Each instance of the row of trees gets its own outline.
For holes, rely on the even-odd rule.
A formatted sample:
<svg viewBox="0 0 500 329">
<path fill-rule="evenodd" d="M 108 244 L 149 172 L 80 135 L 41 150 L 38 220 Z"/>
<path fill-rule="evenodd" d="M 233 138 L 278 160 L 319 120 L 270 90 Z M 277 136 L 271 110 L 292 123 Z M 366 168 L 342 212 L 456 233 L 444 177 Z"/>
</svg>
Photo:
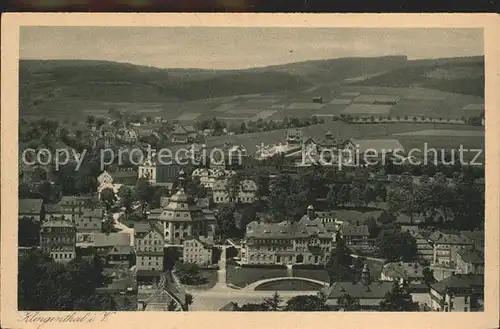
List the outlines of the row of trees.
<svg viewBox="0 0 500 329">
<path fill-rule="evenodd" d="M 96 293 L 96 289 L 110 283 L 110 279 L 104 275 L 102 263 L 98 257 L 88 260 L 77 258 L 66 264 L 57 263 L 39 250 L 31 250 L 26 252 L 19 253 L 18 272 L 18 305 L 20 310 L 35 310 L 39 311 L 48 310 L 59 310 L 63 311 L 76 310 L 96 311 L 103 310 L 116 310 L 117 306 L 112 296 L 104 296 Z"/>
</svg>

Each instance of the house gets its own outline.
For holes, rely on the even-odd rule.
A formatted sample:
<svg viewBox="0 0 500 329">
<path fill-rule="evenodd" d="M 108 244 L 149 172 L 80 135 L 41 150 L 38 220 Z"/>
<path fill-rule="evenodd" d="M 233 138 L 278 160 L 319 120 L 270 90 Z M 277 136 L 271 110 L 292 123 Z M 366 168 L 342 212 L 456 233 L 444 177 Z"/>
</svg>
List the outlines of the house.
<svg viewBox="0 0 500 329">
<path fill-rule="evenodd" d="M 171 141 L 172 143 L 181 144 L 185 144 L 189 142 L 190 141 L 194 140 L 192 130 L 188 131 L 186 128 L 187 126 L 185 127 L 178 125 L 171 134 Z"/>
<path fill-rule="evenodd" d="M 62 219 L 52 219 L 43 223 L 40 230 L 40 242 L 42 251 L 47 254 L 57 262 L 68 262 L 76 257 L 76 229 L 73 223 L 70 221 Z"/>
<path fill-rule="evenodd" d="M 424 237 L 422 233 L 414 231 L 409 231 L 410 235 L 415 238 L 417 249 L 417 255 L 418 259 L 423 260 L 429 263 L 429 264 L 433 262 L 434 256 L 434 249 L 430 242 Z"/>
<path fill-rule="evenodd" d="M 132 129 L 127 129 L 129 128 L 125 129 L 121 132 L 121 140 L 126 143 L 131 144 L 136 143 L 138 139 L 138 137 L 136 131 Z"/>
<path fill-rule="evenodd" d="M 95 208 L 91 209 L 87 208 L 84 208 L 82 214 L 76 217 L 74 222 L 78 232 L 97 232 L 95 233 L 101 232 L 102 228 L 102 222 L 104 218 L 104 210 L 101 208 Z"/>
<path fill-rule="evenodd" d="M 138 175 L 136 171 L 132 169 L 127 169 L 129 170 L 115 170 L 115 171 L 110 173 L 110 174 L 112 178 L 112 183 L 114 184 L 118 184 L 130 186 L 135 186 L 136 182 L 138 178 Z"/>
<path fill-rule="evenodd" d="M 303 216 L 299 222 L 294 222 L 284 221 L 280 223 L 267 223 L 254 221 L 248 224 L 246 228 L 245 236 L 242 242 L 241 253 L 241 262 L 245 264 L 324 264 L 327 260 L 331 251 L 334 247 L 336 240 L 336 232 L 331 230 L 322 223 L 320 219 L 315 216 L 314 209 L 311 205 L 307 210 L 307 215 Z"/>
<path fill-rule="evenodd" d="M 367 248 L 371 246 L 373 242 L 370 238 L 369 230 L 367 225 L 357 225 L 348 224 L 340 226 L 340 231 L 341 235 L 345 242 L 349 247 Z"/>
<path fill-rule="evenodd" d="M 134 244 L 136 256 L 136 266 L 138 271 L 163 271 L 164 238 L 161 226 L 150 222 L 144 223 L 136 223 L 134 226 Z"/>
<path fill-rule="evenodd" d="M 236 173 L 234 171 L 226 170 L 215 169 L 203 168 L 196 168 L 191 174 L 192 179 L 199 179 L 200 184 L 204 186 L 205 188 L 209 189 L 213 189 L 215 182 L 219 179 L 227 178 L 232 176 Z"/>
<path fill-rule="evenodd" d="M 256 199 L 257 193 L 257 187 L 256 183 L 252 180 L 244 179 L 240 182 L 236 192 L 236 200 L 232 200 L 233 198 L 230 194 L 229 188 L 228 183 L 229 185 L 228 179 L 218 179 L 214 184 L 212 189 L 213 193 L 213 199 L 216 204 L 221 204 L 233 202 L 249 203 L 253 203 Z"/>
<path fill-rule="evenodd" d="M 45 219 L 45 209 L 43 199 L 19 199 L 18 204 L 18 219 L 26 218 L 30 219 L 35 222 L 43 222 Z"/>
<path fill-rule="evenodd" d="M 456 255 L 458 250 L 463 249 L 472 249 L 474 245 L 473 241 L 459 233 L 450 233 L 439 231 L 435 231 L 430 235 L 428 239 L 431 244 L 433 248 L 434 253 L 433 258 L 433 264 L 453 268 L 455 268 L 456 262 Z"/>
<path fill-rule="evenodd" d="M 209 239 L 202 237 L 197 238 L 193 237 L 191 238 L 186 238 L 183 243 L 183 263 L 193 263 L 198 265 L 202 267 L 206 267 L 214 264 L 215 262 L 214 257 L 215 253 L 213 252 L 214 248 L 214 243 L 213 239 Z"/>
<path fill-rule="evenodd" d="M 294 129 L 288 129 L 286 132 L 286 141 L 288 145 L 301 145 L 301 144 L 303 140 L 303 135 L 301 130 L 293 128 Z"/>
<path fill-rule="evenodd" d="M 460 249 L 455 253 L 457 253 L 456 260 L 456 274 L 484 274 L 484 270 L 485 260 L 483 253 L 475 249 Z"/>
<path fill-rule="evenodd" d="M 406 283 L 418 284 L 423 283 L 424 277 L 423 273 L 424 267 L 417 263 L 393 262 L 384 265 L 381 274 L 381 281 L 397 281 L 401 284 Z"/>
<path fill-rule="evenodd" d="M 130 268 L 133 262 L 133 251 L 132 246 L 128 245 L 114 245 L 105 257 L 106 261 L 106 265 L 114 267 Z"/>
<path fill-rule="evenodd" d="M 66 220 L 70 220 L 74 223 L 77 217 L 83 213 L 83 208 L 90 208 L 94 206 L 96 202 L 93 197 L 87 196 L 63 196 L 57 204 L 61 207 L 61 211 Z"/>
<path fill-rule="evenodd" d="M 391 281 L 373 281 L 370 275 L 370 271 L 366 263 L 362 271 L 361 280 L 357 282 L 335 282 L 328 287 L 322 289 L 322 293 L 326 296 L 327 300 L 326 304 L 336 310 L 342 310 L 338 303 L 338 299 L 348 295 L 359 299 L 361 310 L 368 311 L 377 311 L 381 302 L 385 299 L 386 294 L 392 290 L 395 283 Z"/>
<path fill-rule="evenodd" d="M 476 311 L 482 306 L 484 299 L 484 276 L 476 274 L 457 274 L 432 284 L 430 288 L 431 304 L 432 309 L 436 311 L 453 312 L 465 312 Z"/>
<path fill-rule="evenodd" d="M 138 167 L 138 177 L 147 179 L 151 184 L 168 183 L 172 183 L 176 181 L 179 173 L 185 169 L 188 170 L 190 167 L 190 165 L 183 165 L 175 163 L 168 163 L 168 159 L 160 160 L 160 162 L 156 155 L 155 155 L 144 160 Z"/>
</svg>

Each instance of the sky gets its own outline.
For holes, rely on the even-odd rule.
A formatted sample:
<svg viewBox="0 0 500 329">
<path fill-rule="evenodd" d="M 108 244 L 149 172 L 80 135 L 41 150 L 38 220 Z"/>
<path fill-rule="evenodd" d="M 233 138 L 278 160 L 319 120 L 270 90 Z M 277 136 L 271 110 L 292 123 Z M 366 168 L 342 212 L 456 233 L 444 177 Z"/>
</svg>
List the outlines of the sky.
<svg viewBox="0 0 500 329">
<path fill-rule="evenodd" d="M 22 27 L 20 35 L 20 59 L 73 59 L 104 60 L 166 68 L 236 69 L 258 67 L 304 61 L 349 57 L 370 57 L 394 55 L 406 55 L 410 59 L 422 59 L 484 55 L 483 34 L 482 29 L 415 29 L 305 28 L 268 28 L 166 27 L 161 28 L 149 27 Z"/>
</svg>

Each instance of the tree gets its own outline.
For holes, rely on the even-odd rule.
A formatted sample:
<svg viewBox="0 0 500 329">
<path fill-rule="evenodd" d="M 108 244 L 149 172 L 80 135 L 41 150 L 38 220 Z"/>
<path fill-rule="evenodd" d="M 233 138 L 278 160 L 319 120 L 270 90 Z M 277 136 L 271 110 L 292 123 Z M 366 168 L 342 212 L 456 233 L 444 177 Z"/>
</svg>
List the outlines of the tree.
<svg viewBox="0 0 500 329">
<path fill-rule="evenodd" d="M 95 116 L 90 115 L 86 117 L 86 122 L 88 126 L 89 126 L 95 123 L 96 119 Z"/>
<path fill-rule="evenodd" d="M 31 247 L 38 246 L 40 241 L 39 242 L 40 230 L 40 223 L 28 217 L 24 216 L 25 217 L 20 218 L 18 224 L 18 245 L 22 247 Z"/>
<path fill-rule="evenodd" d="M 269 195 L 269 175 L 268 175 L 264 173 L 258 173 L 256 178 L 257 192 L 257 198 L 261 199 L 261 198 Z"/>
<path fill-rule="evenodd" d="M 229 238 L 240 237 L 241 233 L 236 226 L 235 217 L 235 209 L 231 206 L 224 206 L 220 211 L 218 215 L 217 222 L 217 230 L 219 235 L 224 238 Z"/>
<path fill-rule="evenodd" d="M 104 203 L 107 210 L 108 212 L 113 205 L 116 201 L 116 196 L 112 188 L 106 188 L 102 190 L 100 194 L 101 200 Z"/>
<path fill-rule="evenodd" d="M 114 230 L 114 223 L 115 223 L 114 219 L 112 215 L 108 215 L 104 221 L 103 222 L 102 227 L 102 231 L 107 234 L 112 233 Z"/>
<path fill-rule="evenodd" d="M 263 303 L 247 303 L 249 304 L 244 304 L 241 306 L 236 305 L 236 309 L 237 311 L 248 312 L 256 312 L 269 311 L 268 306 Z"/>
<path fill-rule="evenodd" d="M 282 310 L 283 306 L 282 307 L 283 300 L 278 293 L 279 292 L 275 292 L 272 297 L 268 298 L 264 298 L 264 303 L 262 303 L 266 306 L 268 310 L 273 311 L 278 311 Z"/>
<path fill-rule="evenodd" d="M 200 269 L 198 265 L 193 263 L 185 263 L 177 262 L 175 265 L 175 273 L 179 280 L 182 284 L 191 285 L 198 285 L 204 283 L 205 279 L 201 275 Z"/>
<path fill-rule="evenodd" d="M 354 297 L 346 293 L 337 300 L 337 304 L 341 309 L 343 311 L 357 311 L 361 310 L 361 308 L 359 298 Z"/>
<path fill-rule="evenodd" d="M 376 240 L 376 245 L 379 251 L 379 255 L 384 258 L 389 262 L 394 262 L 401 261 L 408 262 L 413 260 L 417 253 L 416 239 L 407 232 L 402 232 L 397 229 L 384 229 L 379 235 Z"/>
<path fill-rule="evenodd" d="M 121 186 L 118 192 L 118 196 L 120 199 L 120 205 L 125 208 L 125 214 L 129 215 L 132 209 L 133 200 L 134 202 L 133 194 L 130 188 L 125 186 Z"/>
<path fill-rule="evenodd" d="M 338 233 L 337 235 L 336 247 L 332 250 L 329 258 L 327 262 L 325 267 L 328 273 L 330 279 L 330 283 L 338 282 L 343 281 L 348 281 L 352 280 L 353 276 L 353 272 L 351 268 L 352 262 L 351 252 L 347 247 L 344 241 Z"/>
<path fill-rule="evenodd" d="M 436 280 L 434 276 L 433 270 L 428 267 L 425 267 L 423 271 L 423 279 L 425 284 L 428 285 L 432 284 L 432 283 L 436 282 Z"/>
<path fill-rule="evenodd" d="M 323 296 L 307 295 L 301 295 L 290 298 L 286 303 L 284 311 L 293 311 L 297 312 L 306 311 L 328 311 L 329 309 L 326 304 L 326 300 Z"/>
<path fill-rule="evenodd" d="M 96 289 L 107 285 L 111 280 L 103 274 L 103 265 L 97 256 L 89 260 L 77 258 L 66 264 L 57 263 L 45 254 L 38 250 L 32 250 L 27 252 L 19 254 L 18 271 L 18 304 L 20 310 L 35 310 L 40 311 L 47 310 L 74 311 L 83 310 L 87 311 L 110 310 L 116 310 L 116 303 L 112 300 L 103 296 L 96 294 Z"/>
<path fill-rule="evenodd" d="M 153 194 L 152 188 L 148 180 L 144 178 L 139 178 L 136 183 L 135 188 L 135 195 L 136 199 L 140 202 L 141 206 L 142 213 L 144 213 L 146 208 L 146 205 L 151 202 L 152 196 L 152 192 Z"/>
<path fill-rule="evenodd" d="M 164 197 L 168 196 L 168 192 L 167 191 L 164 187 L 157 188 L 153 195 L 151 201 L 151 206 L 154 208 L 159 208 L 161 205 L 161 198 Z"/>
<path fill-rule="evenodd" d="M 376 221 L 373 217 L 369 217 L 366 221 L 366 224 L 368 228 L 370 235 L 371 238 L 376 238 L 378 235 L 380 231 L 380 229 Z"/>
<path fill-rule="evenodd" d="M 418 311 L 418 303 L 413 302 L 411 294 L 401 285 L 395 280 L 392 290 L 386 294 L 384 300 L 380 302 L 379 310 L 384 312 L 389 311 L 393 312 L 396 311 L 403 312 L 414 311 Z"/>
</svg>

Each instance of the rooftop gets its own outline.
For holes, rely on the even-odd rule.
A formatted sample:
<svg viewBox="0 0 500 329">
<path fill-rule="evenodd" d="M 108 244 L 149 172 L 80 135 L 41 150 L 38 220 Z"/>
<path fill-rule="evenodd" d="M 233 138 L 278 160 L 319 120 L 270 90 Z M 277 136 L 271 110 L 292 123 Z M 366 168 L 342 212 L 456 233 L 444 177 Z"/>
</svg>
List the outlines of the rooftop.
<svg viewBox="0 0 500 329">
<path fill-rule="evenodd" d="M 341 231 L 344 236 L 369 236 L 369 233 L 368 226 L 364 225 L 353 225 L 347 224 L 349 225 L 345 225 L 341 226 Z"/>
<path fill-rule="evenodd" d="M 457 254 L 459 254 L 464 261 L 474 264 L 483 264 L 484 266 L 485 261 L 484 256 L 481 252 L 477 250 L 461 249 L 457 250 Z"/>
<path fill-rule="evenodd" d="M 19 213 L 22 214 L 40 214 L 42 207 L 43 203 L 43 199 L 19 199 Z"/>
<path fill-rule="evenodd" d="M 471 289 L 473 290 L 484 289 L 484 276 L 476 274 L 457 274 L 459 275 L 454 275 L 447 278 L 438 282 L 432 284 L 431 288 L 442 294 L 450 291 L 463 290 L 467 290 Z"/>
<path fill-rule="evenodd" d="M 119 246 L 123 246 L 130 245 L 130 235 L 126 233 L 111 233 L 107 234 L 103 233 L 96 233 L 94 234 L 93 245 L 95 247 L 104 247 Z"/>
<path fill-rule="evenodd" d="M 337 299 L 347 294 L 351 295 L 353 297 L 361 299 L 381 299 L 385 298 L 385 295 L 392 290 L 394 283 L 391 281 L 375 281 L 367 285 L 362 282 L 334 282 L 331 286 L 327 287 L 324 291 L 328 299 Z"/>
<path fill-rule="evenodd" d="M 383 268 L 382 273 L 388 277 L 409 279 L 414 278 L 423 278 L 423 271 L 424 267 L 419 265 L 418 263 L 393 262 L 385 264 Z"/>
</svg>

